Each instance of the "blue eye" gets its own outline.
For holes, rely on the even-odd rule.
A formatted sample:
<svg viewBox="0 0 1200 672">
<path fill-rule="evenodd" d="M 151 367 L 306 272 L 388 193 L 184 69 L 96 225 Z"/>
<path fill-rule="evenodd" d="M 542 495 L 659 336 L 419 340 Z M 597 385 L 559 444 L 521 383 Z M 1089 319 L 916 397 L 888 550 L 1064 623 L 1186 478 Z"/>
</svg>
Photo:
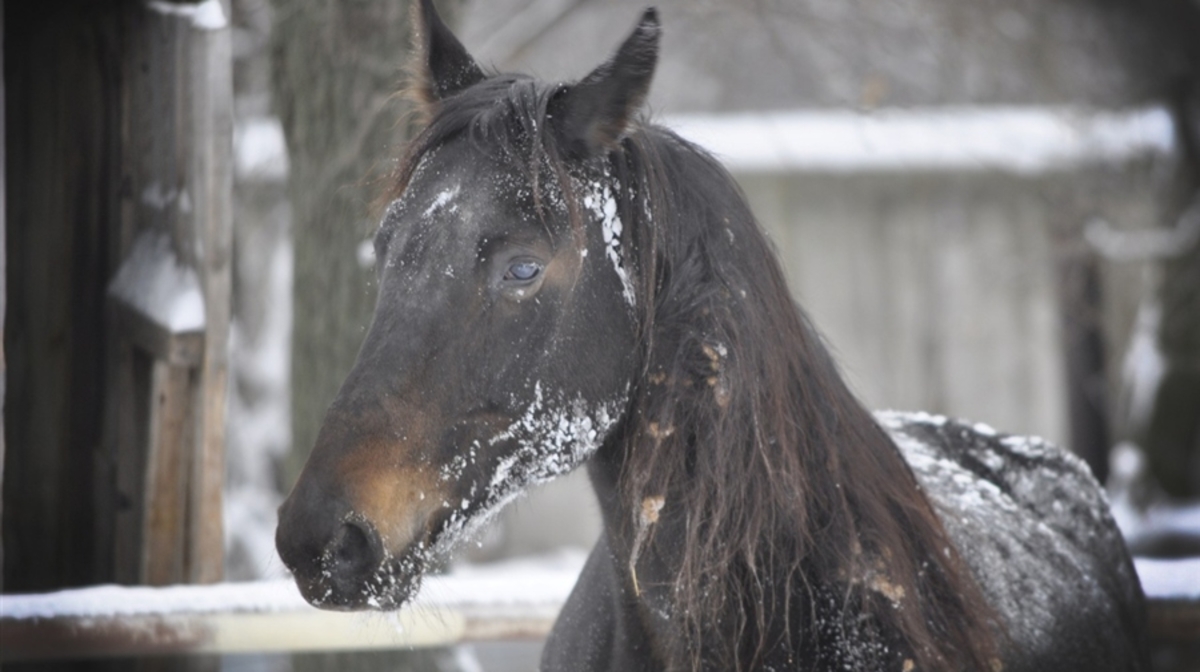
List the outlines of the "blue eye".
<svg viewBox="0 0 1200 672">
<path fill-rule="evenodd" d="M 505 276 L 505 280 L 528 281 L 535 279 L 542 271 L 542 266 L 537 262 L 525 260 L 512 263 L 508 268 Z"/>
</svg>

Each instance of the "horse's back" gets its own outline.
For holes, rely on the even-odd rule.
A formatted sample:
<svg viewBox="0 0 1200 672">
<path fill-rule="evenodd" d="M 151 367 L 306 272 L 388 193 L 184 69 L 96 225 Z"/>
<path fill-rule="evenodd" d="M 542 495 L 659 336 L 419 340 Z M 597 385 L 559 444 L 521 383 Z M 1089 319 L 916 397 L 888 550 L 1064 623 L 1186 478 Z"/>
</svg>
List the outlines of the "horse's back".
<svg viewBox="0 0 1200 672">
<path fill-rule="evenodd" d="M 1110 514 L 1108 502 L 1086 465 L 1073 455 L 1037 438 L 999 435 L 984 425 L 971 426 L 924 414 L 883 413 L 877 416 L 893 437 L 991 604 L 1008 627 L 1004 671 L 1026 670 L 1146 670 L 1146 648 L 1143 594 L 1125 544 Z"/>
</svg>

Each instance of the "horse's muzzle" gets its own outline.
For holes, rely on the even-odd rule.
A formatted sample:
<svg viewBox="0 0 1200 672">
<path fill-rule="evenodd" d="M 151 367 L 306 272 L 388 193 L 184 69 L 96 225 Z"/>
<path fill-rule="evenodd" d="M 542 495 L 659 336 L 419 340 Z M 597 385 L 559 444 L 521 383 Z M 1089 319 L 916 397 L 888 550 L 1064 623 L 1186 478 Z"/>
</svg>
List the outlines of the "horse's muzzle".
<svg viewBox="0 0 1200 672">
<path fill-rule="evenodd" d="M 391 608 L 407 597 L 407 591 L 397 590 L 397 580 L 393 575 L 389 554 L 376 527 L 363 517 L 348 512 L 340 516 L 320 516 L 298 510 L 296 502 L 289 500 L 280 509 L 280 521 L 276 534 L 276 546 L 281 559 L 291 572 L 303 597 L 314 606 L 335 610 L 356 610 L 372 608 Z M 334 522 L 324 525 L 320 524 L 321 519 Z"/>
</svg>

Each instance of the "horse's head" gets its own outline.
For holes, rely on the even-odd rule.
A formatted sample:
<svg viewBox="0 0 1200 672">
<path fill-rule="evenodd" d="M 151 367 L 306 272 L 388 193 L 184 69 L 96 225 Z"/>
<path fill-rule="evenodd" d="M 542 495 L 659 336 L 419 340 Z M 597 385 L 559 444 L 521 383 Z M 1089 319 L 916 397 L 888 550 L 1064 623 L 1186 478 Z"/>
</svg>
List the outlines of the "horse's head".
<svg viewBox="0 0 1200 672">
<path fill-rule="evenodd" d="M 657 54 L 658 23 L 650 10 L 613 58 L 576 85 L 548 87 L 518 76 L 487 77 L 423 0 L 414 16 L 420 39 L 420 91 L 432 119 L 400 169 L 401 192 L 388 208 L 375 240 L 379 290 L 374 317 L 355 365 L 328 412 L 306 466 L 280 513 L 276 547 L 308 601 L 326 608 L 395 608 L 411 596 L 429 559 L 526 487 L 574 468 L 596 451 L 621 423 L 638 360 L 632 240 L 620 217 L 631 201 L 621 197 L 602 157 L 619 142 L 634 111 L 645 97 Z"/>
</svg>

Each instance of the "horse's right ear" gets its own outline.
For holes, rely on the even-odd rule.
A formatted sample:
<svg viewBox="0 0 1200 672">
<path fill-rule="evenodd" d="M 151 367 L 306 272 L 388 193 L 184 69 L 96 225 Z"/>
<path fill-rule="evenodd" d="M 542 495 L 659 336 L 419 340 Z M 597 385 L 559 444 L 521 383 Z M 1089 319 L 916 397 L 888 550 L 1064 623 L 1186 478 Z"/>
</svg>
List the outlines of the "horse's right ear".
<svg viewBox="0 0 1200 672">
<path fill-rule="evenodd" d="M 486 75 L 441 19 L 431 0 L 418 0 L 413 6 L 412 24 L 414 32 L 415 60 L 411 67 L 415 83 L 413 88 L 419 103 L 429 112 L 441 101 L 485 79 Z"/>
<path fill-rule="evenodd" d="M 579 158 L 586 158 L 615 147 L 625 134 L 632 118 L 645 100 L 657 61 L 659 39 L 661 32 L 656 10 L 651 8 L 646 10 L 637 26 L 612 57 L 578 83 L 561 89 L 552 103 L 551 112 L 556 130 L 570 155 Z"/>
</svg>

